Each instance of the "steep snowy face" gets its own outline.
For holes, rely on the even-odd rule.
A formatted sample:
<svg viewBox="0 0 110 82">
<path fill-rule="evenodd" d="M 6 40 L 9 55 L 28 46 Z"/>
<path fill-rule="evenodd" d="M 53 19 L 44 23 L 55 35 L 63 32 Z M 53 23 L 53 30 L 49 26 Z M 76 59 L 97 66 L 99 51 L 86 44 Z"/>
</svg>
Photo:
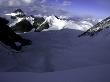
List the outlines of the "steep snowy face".
<svg viewBox="0 0 110 82">
<path fill-rule="evenodd" d="M 104 29 L 109 28 L 110 26 L 110 17 L 107 17 L 107 18 L 99 22 L 89 29 L 83 33 L 78 36 L 80 37 L 86 35 L 93 36 Z"/>
<path fill-rule="evenodd" d="M 9 26 L 11 27 L 22 21 L 24 18 L 19 18 L 17 17 Z"/>
<path fill-rule="evenodd" d="M 57 18 L 54 16 L 50 16 L 46 18 L 46 20 L 49 24 L 50 28 L 47 30 L 60 30 L 64 28 L 67 24 L 67 22 L 63 20 L 61 20 Z"/>
<path fill-rule="evenodd" d="M 27 20 L 33 25 L 34 21 L 34 18 L 30 16 L 25 18 Z"/>
<path fill-rule="evenodd" d="M 17 18 L 13 20 L 13 21 L 9 26 L 11 27 L 15 25 L 23 20 L 27 20 L 28 21 L 33 25 L 34 21 L 34 17 L 33 19 L 30 15 L 29 17 L 21 17 L 23 18 L 15 17 Z"/>
</svg>

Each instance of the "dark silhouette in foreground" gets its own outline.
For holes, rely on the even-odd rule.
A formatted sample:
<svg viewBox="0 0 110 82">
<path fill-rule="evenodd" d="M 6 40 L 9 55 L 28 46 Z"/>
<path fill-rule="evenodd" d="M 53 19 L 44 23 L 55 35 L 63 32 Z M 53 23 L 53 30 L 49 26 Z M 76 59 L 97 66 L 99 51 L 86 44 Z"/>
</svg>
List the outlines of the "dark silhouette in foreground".
<svg viewBox="0 0 110 82">
<path fill-rule="evenodd" d="M 10 46 L 11 48 L 17 51 L 20 51 L 22 48 L 22 46 L 30 45 L 32 42 L 30 40 L 22 38 L 21 36 L 17 34 L 7 25 L 9 22 L 9 21 L 4 18 L 0 17 L 0 41 L 6 45 Z M 17 45 L 17 41 L 19 44 L 20 45 Z"/>
</svg>

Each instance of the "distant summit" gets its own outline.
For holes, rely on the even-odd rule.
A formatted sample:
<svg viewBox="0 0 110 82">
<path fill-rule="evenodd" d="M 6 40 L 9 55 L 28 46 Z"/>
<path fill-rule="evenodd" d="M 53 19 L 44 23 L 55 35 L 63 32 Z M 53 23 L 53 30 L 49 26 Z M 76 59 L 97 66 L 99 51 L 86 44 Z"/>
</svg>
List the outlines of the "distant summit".
<svg viewBox="0 0 110 82">
<path fill-rule="evenodd" d="M 13 13 L 17 14 L 14 16 L 16 17 L 22 17 L 26 16 L 22 10 L 20 9 L 16 9 Z M 13 16 L 12 15 L 12 17 L 13 17 Z"/>
<path fill-rule="evenodd" d="M 21 18 L 26 16 L 22 10 L 20 9 L 16 9 L 14 12 L 6 14 L 4 15 L 8 15 L 11 16 L 11 19 L 16 19 L 17 17 Z"/>
</svg>

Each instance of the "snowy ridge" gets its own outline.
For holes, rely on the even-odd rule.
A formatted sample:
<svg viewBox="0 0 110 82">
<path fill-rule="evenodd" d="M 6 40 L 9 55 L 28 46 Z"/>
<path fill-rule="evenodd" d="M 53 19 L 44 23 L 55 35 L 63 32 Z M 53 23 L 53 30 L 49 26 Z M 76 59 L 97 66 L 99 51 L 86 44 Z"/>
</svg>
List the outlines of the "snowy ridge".
<svg viewBox="0 0 110 82">
<path fill-rule="evenodd" d="M 88 18 L 77 21 L 73 20 L 68 20 L 68 17 L 59 17 L 59 19 L 57 18 L 53 15 L 51 16 L 42 16 L 46 19 L 45 20 L 44 22 L 48 22 L 50 27 L 49 29 L 44 29 L 44 31 L 53 30 L 69 29 L 74 29 L 78 30 L 85 31 L 92 27 L 98 22 L 101 20 L 99 19 Z M 28 22 L 29 20 L 32 25 L 33 23 L 34 22 L 32 17 L 26 17 L 22 18 L 18 18 L 11 24 L 9 25 L 12 26 L 21 21 L 24 19 L 28 20 Z M 40 17 L 42 17 L 41 15 Z M 66 19 L 63 19 L 64 18 Z"/>
<path fill-rule="evenodd" d="M 95 20 L 97 19 L 89 19 L 91 18 L 80 20 L 81 21 L 69 20 L 65 20 L 67 19 L 69 18 L 67 17 L 63 17 L 63 16 L 58 18 L 61 18 L 59 19 L 58 19 L 54 16 L 50 16 L 46 18 L 50 26 L 50 28 L 45 30 L 55 30 L 68 29 L 74 29 L 78 30 L 85 31 L 90 28 L 95 24 L 101 20 L 99 19 Z M 63 18 L 65 18 L 65 19 L 64 21 Z"/>
<path fill-rule="evenodd" d="M 79 37 L 87 35 L 92 36 L 93 36 L 99 32 L 105 29 L 110 27 L 110 17 L 108 17 L 99 22 L 89 29 L 80 35 L 79 36 Z"/>
<path fill-rule="evenodd" d="M 73 29 L 80 30 L 84 31 L 93 26 L 93 24 L 87 21 L 83 21 L 77 22 L 73 21 L 69 20 L 71 21 L 57 19 L 55 16 L 49 16 L 51 17 L 47 17 L 47 20 L 50 26 L 51 27 L 47 30 L 53 30 L 57 29 L 55 30 L 68 29 Z"/>
</svg>

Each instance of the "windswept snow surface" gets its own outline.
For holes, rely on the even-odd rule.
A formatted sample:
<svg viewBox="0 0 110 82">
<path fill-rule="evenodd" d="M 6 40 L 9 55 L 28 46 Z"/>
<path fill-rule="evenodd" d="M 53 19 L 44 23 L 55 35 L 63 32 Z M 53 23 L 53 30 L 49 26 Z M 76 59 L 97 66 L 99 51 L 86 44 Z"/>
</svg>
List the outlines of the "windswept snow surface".
<svg viewBox="0 0 110 82">
<path fill-rule="evenodd" d="M 78 38 L 77 36 L 82 32 L 77 30 L 73 30 L 63 29 L 65 30 L 53 31 L 46 31 L 38 33 L 26 33 L 21 35 L 24 37 L 33 40 L 33 44 L 24 48 L 24 52 L 20 53 L 12 54 L 8 54 L 9 51 L 4 48 L 5 47 L 0 46 L 0 72 L 1 70 L 0 77 L 0 82 L 37 82 L 86 82 L 110 82 L 110 29 L 106 29 L 102 31 L 94 37 L 86 37 Z"/>
</svg>

